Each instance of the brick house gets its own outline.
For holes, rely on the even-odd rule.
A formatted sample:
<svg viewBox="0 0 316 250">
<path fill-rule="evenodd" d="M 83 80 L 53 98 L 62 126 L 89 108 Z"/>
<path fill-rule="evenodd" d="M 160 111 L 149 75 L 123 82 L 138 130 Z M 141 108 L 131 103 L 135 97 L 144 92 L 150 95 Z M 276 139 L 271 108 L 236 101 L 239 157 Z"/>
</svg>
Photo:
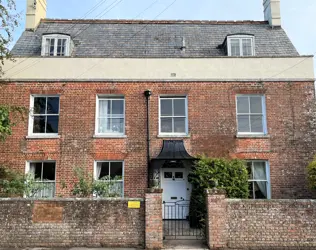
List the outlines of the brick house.
<svg viewBox="0 0 316 250">
<path fill-rule="evenodd" d="M 145 188 L 152 182 L 164 188 L 164 201 L 189 200 L 191 191 L 187 178 L 194 156 L 204 154 L 214 157 L 227 157 L 244 159 L 248 162 L 250 198 L 305 198 L 313 196 L 307 188 L 305 167 L 315 153 L 315 129 L 310 122 L 314 91 L 313 57 L 299 54 L 281 26 L 279 1 L 264 0 L 265 21 L 166 21 L 116 20 L 64 20 L 46 19 L 46 0 L 27 0 L 26 29 L 12 50 L 16 62 L 6 62 L 2 81 L 0 103 L 23 106 L 31 110 L 28 119 L 14 127 L 13 135 L 0 145 L 0 163 L 21 171 L 30 172 L 52 187 L 41 192 L 40 196 L 69 196 L 74 175 L 73 167 L 84 167 L 97 179 L 108 176 L 117 180 L 116 190 L 124 197 L 143 197 Z M 63 182 L 68 184 L 66 189 L 61 186 Z"/>
</svg>

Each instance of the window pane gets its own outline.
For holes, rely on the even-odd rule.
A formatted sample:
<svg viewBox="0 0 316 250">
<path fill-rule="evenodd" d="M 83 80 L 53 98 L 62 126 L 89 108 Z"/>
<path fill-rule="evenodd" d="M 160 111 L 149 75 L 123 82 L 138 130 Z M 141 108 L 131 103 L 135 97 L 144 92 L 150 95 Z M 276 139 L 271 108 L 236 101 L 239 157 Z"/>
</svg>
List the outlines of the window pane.
<svg viewBox="0 0 316 250">
<path fill-rule="evenodd" d="M 250 132 L 249 121 L 249 116 L 247 115 L 238 115 L 238 132 Z"/>
<path fill-rule="evenodd" d="M 54 181 L 55 179 L 55 163 L 51 162 L 44 162 L 43 165 L 43 180 L 49 180 Z"/>
<path fill-rule="evenodd" d="M 49 56 L 50 46 L 50 40 L 51 39 L 47 38 L 45 44 L 45 56 Z"/>
<path fill-rule="evenodd" d="M 184 118 L 174 118 L 174 132 L 177 133 L 185 133 L 186 131 L 185 127 L 185 123 L 186 119 Z"/>
<path fill-rule="evenodd" d="M 110 165 L 110 175 L 111 179 L 112 179 L 116 177 L 120 177 L 120 179 L 122 179 L 123 173 L 123 166 L 122 162 L 111 162 Z"/>
<path fill-rule="evenodd" d="M 174 132 L 172 130 L 172 119 L 174 118 L 161 118 L 161 132 L 164 133 L 170 133 Z"/>
<path fill-rule="evenodd" d="M 123 133 L 124 131 L 124 119 L 120 119 L 114 118 L 110 120 L 112 121 L 111 124 L 111 132 L 116 133 Z"/>
<path fill-rule="evenodd" d="M 231 41 L 231 56 L 240 56 L 240 40 L 238 39 L 233 39 L 229 40 Z"/>
<path fill-rule="evenodd" d="M 51 39 L 50 42 L 50 56 L 54 56 L 54 48 L 55 44 L 54 46 L 55 42 L 55 39 Z"/>
<path fill-rule="evenodd" d="M 109 162 L 98 162 L 97 165 L 98 168 L 97 169 L 101 172 L 96 174 L 99 174 L 99 179 L 103 178 L 104 177 L 108 177 L 109 175 Z"/>
<path fill-rule="evenodd" d="M 124 113 L 124 101 L 122 100 L 113 100 L 112 103 L 112 112 L 113 116 L 114 114 L 118 115 L 116 114 L 123 115 Z"/>
<path fill-rule="evenodd" d="M 46 97 L 34 97 L 34 107 L 33 114 L 45 114 L 46 112 Z"/>
<path fill-rule="evenodd" d="M 44 116 L 34 116 L 33 131 L 33 133 L 45 133 L 45 123 L 46 117 Z"/>
<path fill-rule="evenodd" d="M 250 97 L 250 107 L 251 113 L 262 113 L 262 97 Z"/>
<path fill-rule="evenodd" d="M 246 163 L 247 165 L 248 179 L 251 179 L 249 180 L 253 179 L 252 166 L 252 162 L 248 162 Z"/>
<path fill-rule="evenodd" d="M 59 116 L 47 116 L 47 120 L 46 133 L 58 133 L 58 126 L 59 120 Z"/>
<path fill-rule="evenodd" d="M 266 163 L 264 162 L 254 162 L 254 179 L 259 180 L 267 180 L 266 173 Z"/>
<path fill-rule="evenodd" d="M 110 129 L 111 125 L 110 122 L 111 122 L 110 118 L 103 118 L 99 119 L 98 133 L 106 133 L 111 131 Z"/>
<path fill-rule="evenodd" d="M 110 114 L 109 110 L 110 111 L 111 104 L 109 100 L 100 100 L 99 103 L 99 117 L 108 117 L 106 116 Z"/>
<path fill-rule="evenodd" d="M 248 97 L 237 97 L 237 112 L 240 113 L 249 113 L 249 101 Z"/>
<path fill-rule="evenodd" d="M 266 199 L 267 197 L 267 187 L 266 182 L 254 182 L 254 187 L 255 199 Z"/>
<path fill-rule="evenodd" d="M 183 172 L 175 172 L 175 178 L 182 179 L 183 177 Z"/>
<path fill-rule="evenodd" d="M 254 199 L 255 197 L 254 198 L 253 188 L 253 184 L 254 186 L 253 182 L 249 182 L 249 187 L 248 185 L 249 190 L 249 194 L 248 198 L 250 199 Z"/>
<path fill-rule="evenodd" d="M 249 39 L 242 39 L 243 52 L 243 56 L 252 56 L 252 40 L 248 38 Z"/>
<path fill-rule="evenodd" d="M 33 167 L 34 171 L 33 169 L 34 173 L 34 179 L 38 179 L 41 180 L 42 172 L 42 163 L 31 163 L 31 170 Z"/>
<path fill-rule="evenodd" d="M 251 118 L 251 132 L 263 132 L 263 119 L 262 115 L 256 116 L 258 115 L 252 115 Z"/>
<path fill-rule="evenodd" d="M 59 114 L 59 97 L 48 97 L 47 100 L 47 114 Z"/>
<path fill-rule="evenodd" d="M 185 99 L 174 99 L 174 116 L 186 116 L 185 111 Z"/>
<path fill-rule="evenodd" d="M 171 177 L 172 179 L 172 172 L 164 172 L 164 178 L 170 179 Z"/>
<path fill-rule="evenodd" d="M 172 99 L 161 99 L 161 105 L 160 109 L 161 107 L 160 113 L 161 111 L 161 116 L 172 116 Z"/>
</svg>

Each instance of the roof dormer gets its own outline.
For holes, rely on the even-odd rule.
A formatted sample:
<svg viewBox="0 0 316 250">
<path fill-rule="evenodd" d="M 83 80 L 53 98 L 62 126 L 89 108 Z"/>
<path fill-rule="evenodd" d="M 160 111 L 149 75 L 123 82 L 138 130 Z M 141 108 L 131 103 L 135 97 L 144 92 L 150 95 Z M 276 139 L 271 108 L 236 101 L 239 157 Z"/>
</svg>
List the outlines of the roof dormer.
<svg viewBox="0 0 316 250">
<path fill-rule="evenodd" d="M 241 56 L 239 57 L 246 56 L 254 56 L 255 54 L 255 39 L 253 35 L 245 34 L 233 34 L 227 36 L 223 44 L 228 56 L 237 56 L 235 57 Z"/>
<path fill-rule="evenodd" d="M 73 45 L 73 43 L 70 36 L 65 34 L 44 34 L 42 37 L 42 46 L 41 55 L 47 57 L 51 57 L 55 56 L 60 57 L 70 56 L 72 51 Z"/>
</svg>

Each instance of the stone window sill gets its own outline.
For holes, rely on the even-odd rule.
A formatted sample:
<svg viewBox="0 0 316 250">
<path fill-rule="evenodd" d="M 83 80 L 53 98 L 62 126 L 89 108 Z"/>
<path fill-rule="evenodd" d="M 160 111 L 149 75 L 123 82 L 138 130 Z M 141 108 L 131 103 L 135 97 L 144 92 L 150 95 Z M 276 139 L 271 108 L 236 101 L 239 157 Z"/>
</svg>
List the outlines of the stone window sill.
<svg viewBox="0 0 316 250">
<path fill-rule="evenodd" d="M 102 139 L 102 138 L 107 139 L 122 139 L 127 138 L 127 135 L 93 135 L 93 138 Z"/>
<path fill-rule="evenodd" d="M 190 135 L 188 134 L 181 134 L 183 135 L 179 134 L 181 135 L 171 134 L 160 134 L 156 136 L 158 137 L 156 138 L 190 138 Z"/>
<path fill-rule="evenodd" d="M 261 139 L 270 138 L 270 135 L 265 134 L 259 135 L 261 134 L 255 135 L 257 134 L 246 134 L 238 135 L 237 133 L 236 138 L 246 139 L 250 138 L 251 140 L 251 138 L 256 139 Z"/>
<path fill-rule="evenodd" d="M 60 135 L 51 135 L 53 136 L 45 135 L 30 135 L 32 136 L 27 136 L 24 138 L 29 139 L 60 139 Z"/>
</svg>

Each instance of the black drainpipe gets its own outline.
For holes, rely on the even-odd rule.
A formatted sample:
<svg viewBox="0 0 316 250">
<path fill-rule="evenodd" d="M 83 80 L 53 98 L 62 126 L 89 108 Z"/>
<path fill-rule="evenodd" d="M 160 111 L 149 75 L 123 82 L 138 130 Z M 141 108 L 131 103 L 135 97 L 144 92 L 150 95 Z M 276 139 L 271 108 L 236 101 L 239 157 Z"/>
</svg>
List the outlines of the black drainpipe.
<svg viewBox="0 0 316 250">
<path fill-rule="evenodd" d="M 147 173 L 148 171 L 147 178 L 147 185 L 149 188 L 150 182 L 150 147 L 150 118 L 150 97 L 152 94 L 153 93 L 149 90 L 143 91 L 146 98 L 147 114 Z"/>
</svg>

